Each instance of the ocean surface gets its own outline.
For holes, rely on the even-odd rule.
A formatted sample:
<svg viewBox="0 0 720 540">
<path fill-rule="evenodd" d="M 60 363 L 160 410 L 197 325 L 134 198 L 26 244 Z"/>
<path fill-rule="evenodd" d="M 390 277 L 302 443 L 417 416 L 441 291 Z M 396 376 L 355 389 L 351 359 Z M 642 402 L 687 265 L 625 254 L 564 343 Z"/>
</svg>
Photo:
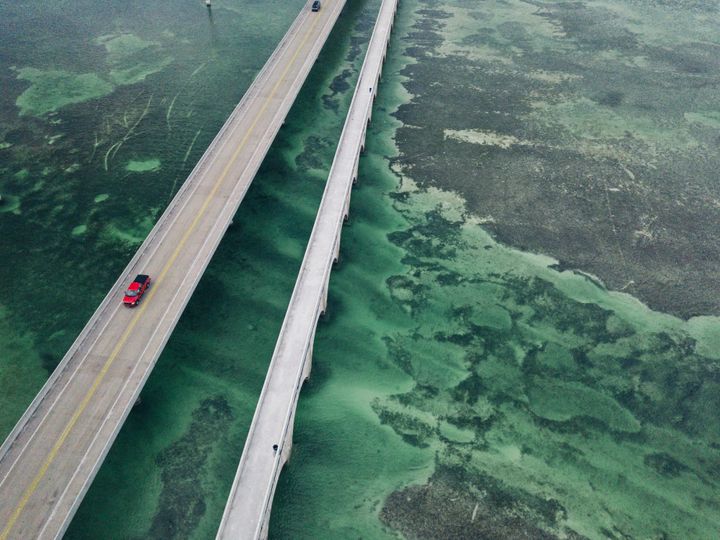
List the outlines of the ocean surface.
<svg viewBox="0 0 720 540">
<path fill-rule="evenodd" d="M 292 457 L 278 485 L 271 522 L 272 538 L 715 538 L 720 527 L 720 323 L 711 304 L 691 303 L 692 310 L 667 308 L 638 283 L 654 283 L 632 256 L 640 247 L 621 234 L 641 195 L 661 188 L 670 200 L 702 201 L 692 208 L 709 223 L 719 196 L 716 177 L 687 165 L 681 183 L 660 176 L 679 146 L 687 163 L 712 163 L 720 130 L 712 58 L 720 40 L 716 5 L 597 1 L 587 4 L 402 0 L 337 266 L 332 275 L 328 310 L 318 329 L 311 377 L 299 402 Z M 0 326 L 0 435 L 7 433 L 62 356 L 302 7 L 302 1 L 216 1 L 211 12 L 201 3 L 65 2 L 0 5 Z M 160 360 L 69 529 L 67 538 L 214 538 L 316 210 L 380 0 L 350 0 Z M 681 236 L 671 214 L 656 212 L 634 238 Z M 561 231 L 555 244 L 533 233 L 535 208 L 544 209 L 548 230 Z M 638 98 L 641 75 L 651 82 L 652 100 Z M 652 244 L 659 262 L 677 244 Z M 583 250 L 595 249 L 602 264 L 584 264 Z M 604 226 L 606 243 L 585 234 Z M 705 281 L 710 297 L 718 284 Z"/>
</svg>

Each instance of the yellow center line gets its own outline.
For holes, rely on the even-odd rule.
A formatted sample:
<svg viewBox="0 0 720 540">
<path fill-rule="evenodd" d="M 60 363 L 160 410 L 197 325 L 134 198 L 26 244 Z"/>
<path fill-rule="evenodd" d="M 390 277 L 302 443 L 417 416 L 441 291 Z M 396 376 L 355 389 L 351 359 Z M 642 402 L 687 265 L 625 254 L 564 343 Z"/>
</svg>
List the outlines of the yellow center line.
<svg viewBox="0 0 720 540">
<path fill-rule="evenodd" d="M 169 259 L 155 280 L 155 286 L 150 289 L 146 298 L 117 343 L 83 399 L 75 411 L 19 502 L 12 514 L 7 525 L 0 534 L 0 540 L 6 540 L 32 495 L 34 494 L 60 449 L 99 387 L 105 376 L 152 299 L 157 289 L 157 284 L 161 282 L 171 268 L 187 241 L 206 211 L 212 199 L 222 184 L 229 171 L 250 137 L 290 69 L 295 63 L 300 52 L 314 31 L 322 17 L 317 17 L 267 97 L 253 122 L 221 173 L 213 188 L 204 201 L 202 206 Z"/>
</svg>

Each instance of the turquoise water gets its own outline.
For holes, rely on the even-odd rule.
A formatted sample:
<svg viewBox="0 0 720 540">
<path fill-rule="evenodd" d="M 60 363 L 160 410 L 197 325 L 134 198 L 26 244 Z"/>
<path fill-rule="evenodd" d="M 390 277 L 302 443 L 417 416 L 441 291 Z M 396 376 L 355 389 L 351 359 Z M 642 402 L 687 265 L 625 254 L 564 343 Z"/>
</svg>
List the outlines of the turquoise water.
<svg viewBox="0 0 720 540">
<path fill-rule="evenodd" d="M 332 275 L 328 312 L 318 328 L 312 374 L 299 403 L 292 458 L 280 479 L 271 522 L 271 538 L 621 538 L 713 538 L 719 528 L 718 321 L 712 312 L 686 321 L 648 308 L 631 295 L 608 291 L 597 278 L 562 268 L 554 258 L 507 247 L 487 233 L 496 225 L 477 203 L 495 193 L 474 172 L 491 158 L 509 182 L 514 156 L 499 152 L 528 141 L 493 122 L 474 125 L 470 112 L 490 116 L 504 104 L 469 100 L 487 85 L 506 97 L 515 84 L 503 72 L 538 42 L 557 63 L 572 44 L 539 19 L 536 8 L 522 2 L 488 3 L 479 15 L 474 2 L 402 1 L 342 246 L 341 262 Z M 213 136 L 300 7 L 299 2 L 247 2 L 216 3 L 211 19 L 202 3 L 65 4 L 0 7 L 3 25 L 0 112 L 1 253 L 14 264 L 0 266 L 0 429 L 5 434 L 57 362 Z M 379 1 L 349 1 L 340 21 L 135 407 L 69 529 L 67 538 L 213 538 L 310 230 Z M 525 129 L 562 120 L 575 137 L 596 141 L 585 150 L 587 168 L 625 148 L 622 141 L 597 139 L 620 128 L 608 120 L 598 135 L 598 117 L 611 118 L 588 106 L 569 110 L 543 105 L 531 113 L 519 108 Z M 643 25 L 644 35 L 657 39 L 674 35 L 658 17 Z M 668 136 L 638 122 L 645 139 L 660 148 Z M 556 81 L 566 91 L 564 74 L 535 71 L 533 80 Z M 467 78 L 476 59 L 492 59 L 492 69 Z M 81 276 L 91 275 L 83 295 L 68 295 Z M 680 27 L 699 15 L 689 6 Z M 621 62 L 604 52 L 608 70 Z M 704 114 L 701 123 L 711 130 L 713 115 Z M 24 276 L 27 287 L 13 287 L 17 275 Z M 613 20 L 640 22 L 627 13 Z"/>
</svg>

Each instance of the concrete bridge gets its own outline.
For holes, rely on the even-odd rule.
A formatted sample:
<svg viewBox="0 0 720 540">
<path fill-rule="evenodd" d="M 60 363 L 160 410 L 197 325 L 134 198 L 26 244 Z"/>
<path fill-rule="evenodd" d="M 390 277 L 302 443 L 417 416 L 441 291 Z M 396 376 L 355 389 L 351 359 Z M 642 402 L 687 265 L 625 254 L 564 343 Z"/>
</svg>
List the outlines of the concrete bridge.
<svg viewBox="0 0 720 540">
<path fill-rule="evenodd" d="M 255 175 L 263 159 L 343 7 L 346 0 L 323 0 L 323 9 L 312 13 L 308 2 L 184 184 L 58 366 L 0 448 L 0 539 L 50 539 L 62 536 L 140 392 Z M 154 283 L 139 307 L 130 310 L 121 305 L 122 293 L 137 272 L 151 275 Z"/>
<path fill-rule="evenodd" d="M 290 456 L 295 413 L 301 387 L 310 374 L 314 338 L 318 319 L 326 309 L 330 273 L 333 263 L 338 260 L 342 227 L 348 215 L 352 185 L 357 179 L 359 157 L 362 150 L 395 15 L 398 0 L 383 0 L 375 27 L 340 140 L 308 245 L 253 419 L 217 536 L 218 540 L 266 538 L 274 493 L 281 470 Z"/>
</svg>

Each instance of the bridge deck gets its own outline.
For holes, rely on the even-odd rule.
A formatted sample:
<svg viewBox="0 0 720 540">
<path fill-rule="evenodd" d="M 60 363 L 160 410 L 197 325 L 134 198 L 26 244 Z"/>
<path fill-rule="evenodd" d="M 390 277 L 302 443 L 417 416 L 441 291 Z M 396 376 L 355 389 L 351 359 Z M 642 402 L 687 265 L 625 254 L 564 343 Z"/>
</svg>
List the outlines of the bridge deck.
<svg viewBox="0 0 720 540">
<path fill-rule="evenodd" d="M 307 4 L 179 192 L 62 361 L 0 449 L 0 540 L 15 538 L 56 538 L 62 535 L 129 412 L 240 203 L 339 14 L 346 0 L 324 0 L 322 10 L 313 14 Z M 137 272 L 151 275 L 153 282 L 140 305 L 132 310 L 121 305 L 122 292 Z"/>
<path fill-rule="evenodd" d="M 221 540 L 266 538 L 273 496 L 281 468 L 289 457 L 296 404 L 303 381 L 309 373 L 314 336 L 318 318 L 325 308 L 331 267 L 338 254 L 341 230 L 349 208 L 350 192 L 357 173 L 359 155 L 364 145 L 365 136 L 397 6 L 397 0 L 383 0 L 350 108 L 303 261 L 245 445 L 217 537 Z"/>
</svg>

